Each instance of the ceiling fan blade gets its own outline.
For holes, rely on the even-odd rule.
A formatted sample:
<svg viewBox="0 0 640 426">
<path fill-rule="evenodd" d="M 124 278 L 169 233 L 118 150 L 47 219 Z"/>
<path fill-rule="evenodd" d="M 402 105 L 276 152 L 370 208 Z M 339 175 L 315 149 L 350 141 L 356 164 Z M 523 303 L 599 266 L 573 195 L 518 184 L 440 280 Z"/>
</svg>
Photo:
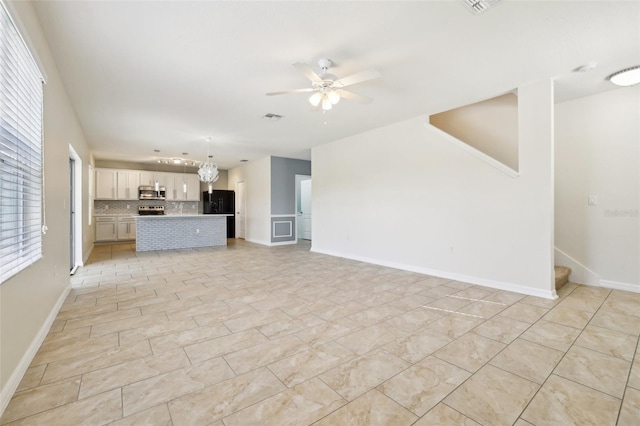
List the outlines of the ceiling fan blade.
<svg viewBox="0 0 640 426">
<path fill-rule="evenodd" d="M 369 103 L 373 101 L 373 99 L 362 95 L 357 94 L 351 91 L 343 89 L 340 89 L 337 91 L 341 98 L 354 101 L 361 103 Z"/>
<path fill-rule="evenodd" d="M 381 73 L 377 70 L 373 69 L 369 69 L 340 79 L 335 81 L 333 84 L 334 87 L 346 87 L 352 85 L 358 84 L 363 82 L 375 79 L 381 77 Z"/>
<path fill-rule="evenodd" d="M 303 63 L 294 63 L 293 66 L 295 67 L 305 75 L 310 81 L 314 83 L 318 83 L 323 81 L 307 64 Z"/>
<path fill-rule="evenodd" d="M 311 92 L 317 90 L 314 88 L 304 88 L 302 89 L 296 89 L 273 92 L 266 93 L 267 96 L 281 95 L 285 94 L 298 93 Z"/>
</svg>

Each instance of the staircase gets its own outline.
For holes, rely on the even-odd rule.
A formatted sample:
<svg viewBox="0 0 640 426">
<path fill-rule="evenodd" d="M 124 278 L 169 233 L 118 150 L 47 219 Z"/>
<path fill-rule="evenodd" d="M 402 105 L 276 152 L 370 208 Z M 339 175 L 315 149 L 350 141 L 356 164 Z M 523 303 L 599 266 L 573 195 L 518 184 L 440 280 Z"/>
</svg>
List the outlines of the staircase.
<svg viewBox="0 0 640 426">
<path fill-rule="evenodd" d="M 571 271 L 571 269 L 567 267 L 559 266 L 555 266 L 555 287 L 557 291 L 568 282 Z"/>
</svg>

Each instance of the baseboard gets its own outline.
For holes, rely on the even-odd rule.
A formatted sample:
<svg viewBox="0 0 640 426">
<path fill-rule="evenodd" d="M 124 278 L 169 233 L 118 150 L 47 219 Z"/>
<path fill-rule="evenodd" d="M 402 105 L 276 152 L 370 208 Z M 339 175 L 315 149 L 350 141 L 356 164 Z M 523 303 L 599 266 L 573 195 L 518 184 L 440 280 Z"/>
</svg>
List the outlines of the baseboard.
<svg viewBox="0 0 640 426">
<path fill-rule="evenodd" d="M 640 285 L 636 284 L 619 282 L 606 280 L 599 280 L 599 286 L 602 287 L 620 290 L 632 292 L 636 293 L 640 293 Z"/>
<path fill-rule="evenodd" d="M 89 248 L 89 249 L 83 257 L 83 265 L 79 265 L 82 266 L 87 263 L 88 260 L 95 246 L 96 245 L 92 244 L 91 245 Z"/>
<path fill-rule="evenodd" d="M 47 335 L 59 311 L 71 290 L 71 286 L 69 284 L 60 296 L 56 303 L 29 347 L 18 364 L 5 385 L 0 392 L 0 415 L 1 417 L 20 383 L 29 366 L 39 349 Z"/>
<path fill-rule="evenodd" d="M 269 241 L 262 240 L 258 240 L 250 239 L 245 238 L 245 241 L 252 243 L 268 246 L 271 244 Z"/>
<path fill-rule="evenodd" d="M 312 247 L 310 251 L 317 253 L 359 261 L 411 272 L 469 283 L 502 290 L 549 299 L 557 299 L 557 295 L 555 289 L 545 290 L 504 282 L 492 280 L 445 271 L 437 270 L 387 261 L 337 252 L 329 250 L 319 249 Z"/>
<path fill-rule="evenodd" d="M 276 242 L 272 242 L 267 245 L 271 246 L 275 246 L 292 245 L 297 244 L 297 242 L 296 240 L 292 240 L 290 241 Z"/>
<path fill-rule="evenodd" d="M 561 250 L 556 247 L 554 250 L 554 260 L 556 266 L 565 266 L 571 268 L 571 273 L 569 279 L 572 282 L 593 286 L 599 286 L 601 281 L 599 275 L 582 264 Z"/>
</svg>

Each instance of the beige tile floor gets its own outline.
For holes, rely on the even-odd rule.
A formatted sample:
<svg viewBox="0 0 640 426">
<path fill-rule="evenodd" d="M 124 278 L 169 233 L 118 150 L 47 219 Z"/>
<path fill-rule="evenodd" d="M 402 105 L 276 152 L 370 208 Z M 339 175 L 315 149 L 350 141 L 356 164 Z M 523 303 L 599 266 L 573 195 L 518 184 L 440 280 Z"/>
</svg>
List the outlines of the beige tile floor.
<svg viewBox="0 0 640 426">
<path fill-rule="evenodd" d="M 0 421 L 4 424 L 87 425 L 333 425 L 640 425 L 640 294 L 567 284 L 553 301 L 311 253 L 308 244 L 269 248 L 233 239 L 227 248 L 139 253 L 130 244 L 96 247 L 87 265 L 72 278 L 73 289 Z"/>
</svg>

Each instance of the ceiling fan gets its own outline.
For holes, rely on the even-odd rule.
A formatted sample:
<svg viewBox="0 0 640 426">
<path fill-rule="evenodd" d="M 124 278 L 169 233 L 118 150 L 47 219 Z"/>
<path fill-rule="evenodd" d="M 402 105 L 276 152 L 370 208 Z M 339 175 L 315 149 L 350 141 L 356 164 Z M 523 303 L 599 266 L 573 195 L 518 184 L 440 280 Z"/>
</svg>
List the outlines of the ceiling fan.
<svg viewBox="0 0 640 426">
<path fill-rule="evenodd" d="M 312 83 L 312 87 L 308 88 L 296 89 L 267 93 L 266 95 L 270 96 L 295 93 L 308 93 L 313 92 L 308 101 L 316 108 L 322 108 L 323 111 L 329 110 L 343 98 L 362 103 L 367 103 L 372 101 L 372 99 L 345 89 L 347 87 L 381 77 L 380 71 L 372 69 L 367 70 L 339 79 L 334 75 L 330 74 L 328 71 L 332 64 L 331 60 L 323 58 L 319 60 L 318 64 L 322 70 L 319 76 L 309 65 L 302 63 L 295 63 L 292 65 L 302 72 Z"/>
</svg>

